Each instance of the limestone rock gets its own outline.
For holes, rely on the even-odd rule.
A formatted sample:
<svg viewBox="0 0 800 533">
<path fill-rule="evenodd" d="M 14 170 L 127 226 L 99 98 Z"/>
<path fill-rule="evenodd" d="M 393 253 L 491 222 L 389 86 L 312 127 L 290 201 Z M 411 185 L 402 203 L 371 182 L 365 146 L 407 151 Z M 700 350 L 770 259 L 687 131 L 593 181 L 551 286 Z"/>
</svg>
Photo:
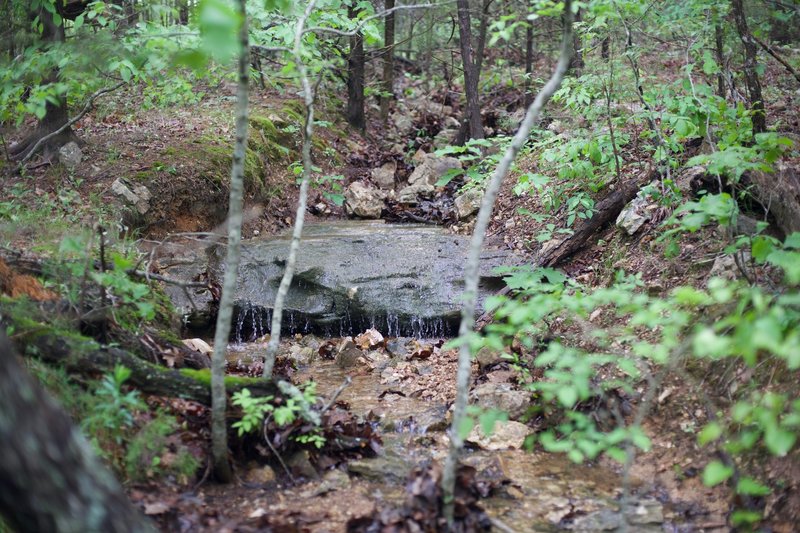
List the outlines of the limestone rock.
<svg viewBox="0 0 800 533">
<path fill-rule="evenodd" d="M 422 161 L 414 170 L 408 179 L 409 186 L 420 184 L 426 184 L 432 187 L 448 170 L 455 169 L 462 169 L 462 164 L 460 160 L 452 157 L 441 157 L 431 154 L 427 154 L 423 156 Z"/>
<path fill-rule="evenodd" d="M 312 363 L 316 360 L 318 354 L 313 348 L 306 346 L 294 345 L 290 348 L 289 357 L 299 365 L 306 366 Z"/>
<path fill-rule="evenodd" d="M 410 185 L 400 190 L 397 194 L 397 201 L 402 204 L 410 204 L 412 205 L 418 203 L 419 197 L 430 198 L 436 190 L 433 186 L 426 183 L 419 183 L 414 185 Z"/>
<path fill-rule="evenodd" d="M 273 469 L 267 465 L 258 465 L 246 469 L 243 474 L 243 480 L 246 484 L 257 485 L 265 485 L 275 481 L 276 479 L 276 475 Z"/>
<path fill-rule="evenodd" d="M 347 215 L 361 218 L 374 219 L 380 218 L 381 212 L 384 206 L 385 192 L 379 190 L 369 186 L 362 182 L 358 181 L 349 185 L 344 194 L 345 198 L 344 205 Z"/>
<path fill-rule="evenodd" d="M 483 408 L 494 408 L 502 410 L 508 413 L 510 419 L 514 420 L 520 418 L 526 411 L 530 403 L 530 394 L 524 391 L 514 390 L 510 383 L 493 383 L 489 382 L 478 385 L 470 393 L 471 402 Z"/>
<path fill-rule="evenodd" d="M 405 114 L 401 113 L 393 113 L 390 118 L 394 126 L 395 130 L 399 133 L 406 132 L 410 131 L 413 127 L 413 121 L 411 117 Z"/>
<path fill-rule="evenodd" d="M 440 149 L 445 147 L 451 145 L 458 132 L 457 128 L 452 129 L 450 128 L 446 128 L 439 131 L 433 140 L 433 147 L 436 149 Z"/>
<path fill-rule="evenodd" d="M 58 154 L 58 158 L 60 163 L 69 169 L 74 169 L 77 165 L 81 163 L 83 154 L 81 149 L 75 141 L 71 141 L 60 147 Z"/>
<path fill-rule="evenodd" d="M 650 219 L 650 215 L 645 209 L 649 203 L 647 199 L 643 197 L 640 194 L 625 206 L 618 216 L 616 221 L 616 225 L 625 231 L 629 235 L 633 235 Z"/>
<path fill-rule="evenodd" d="M 456 213 L 458 220 L 463 220 L 468 218 L 479 210 L 483 195 L 483 191 L 473 188 L 457 196 L 454 201 Z"/>
<path fill-rule="evenodd" d="M 473 428 L 466 440 L 482 449 L 491 451 L 508 449 L 510 448 L 521 449 L 526 437 L 531 433 L 531 429 L 527 425 L 514 421 L 508 421 L 504 422 L 497 422 L 490 437 L 484 435 L 479 425 Z"/>
<path fill-rule="evenodd" d="M 480 368 L 482 369 L 493 364 L 501 362 L 506 360 L 502 356 L 503 352 L 484 346 L 475 353 L 475 358 Z"/>
<path fill-rule="evenodd" d="M 185 346 L 192 350 L 208 355 L 213 354 L 213 349 L 208 343 L 201 339 L 197 338 L 192 338 L 190 339 L 183 339 L 182 342 Z"/>
<path fill-rule="evenodd" d="M 356 366 L 362 358 L 364 354 L 356 345 L 351 337 L 346 337 L 339 345 L 335 359 L 337 365 L 342 368 L 350 368 Z"/>
<path fill-rule="evenodd" d="M 368 350 L 384 344 L 384 338 L 382 334 L 374 328 L 371 328 L 366 331 L 355 338 L 355 342 L 358 347 L 363 350 Z"/>
<path fill-rule="evenodd" d="M 394 186 L 395 174 L 397 167 L 397 162 L 394 160 L 386 163 L 380 167 L 372 170 L 371 175 L 373 181 L 382 189 L 392 189 Z"/>
<path fill-rule="evenodd" d="M 736 263 L 734 255 L 724 254 L 717 257 L 713 264 L 708 278 L 721 277 L 728 280 L 734 280 L 738 278 L 742 275 L 740 270 Z M 750 254 L 747 252 L 743 252 L 739 259 L 746 265 L 749 265 L 751 260 Z"/>
<path fill-rule="evenodd" d="M 150 208 L 151 193 L 144 185 L 135 186 L 132 190 L 121 177 L 112 182 L 111 191 L 124 198 L 128 203 L 133 205 L 140 214 L 144 215 Z"/>
</svg>

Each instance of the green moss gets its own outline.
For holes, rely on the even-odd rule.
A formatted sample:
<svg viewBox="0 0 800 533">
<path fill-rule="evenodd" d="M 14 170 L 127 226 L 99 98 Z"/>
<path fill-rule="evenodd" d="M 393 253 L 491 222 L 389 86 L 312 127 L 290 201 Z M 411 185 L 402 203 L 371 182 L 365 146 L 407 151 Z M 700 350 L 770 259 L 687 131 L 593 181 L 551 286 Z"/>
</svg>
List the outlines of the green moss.
<svg viewBox="0 0 800 533">
<path fill-rule="evenodd" d="M 259 385 L 264 383 L 263 379 L 259 378 L 236 376 L 225 376 L 225 385 L 227 389 L 230 389 L 246 387 L 250 385 Z M 211 378 L 210 369 L 189 369 L 185 368 L 178 371 L 184 376 L 192 379 L 202 384 L 210 387 L 211 383 Z"/>
</svg>

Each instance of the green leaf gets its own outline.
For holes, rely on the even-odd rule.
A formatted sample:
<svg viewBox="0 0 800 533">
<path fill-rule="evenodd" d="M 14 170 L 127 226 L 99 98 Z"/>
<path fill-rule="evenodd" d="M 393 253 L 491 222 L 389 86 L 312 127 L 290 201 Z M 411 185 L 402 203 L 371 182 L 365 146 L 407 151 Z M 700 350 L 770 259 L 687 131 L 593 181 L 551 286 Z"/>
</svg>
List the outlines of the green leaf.
<svg viewBox="0 0 800 533">
<path fill-rule="evenodd" d="M 763 263 L 767 258 L 769 254 L 773 251 L 774 247 L 772 240 L 770 238 L 763 236 L 757 236 L 753 238 L 751 249 L 751 253 L 758 263 Z"/>
<path fill-rule="evenodd" d="M 715 486 L 725 481 L 730 478 L 734 471 L 733 467 L 726 466 L 720 461 L 716 460 L 706 465 L 703 474 L 703 482 L 705 485 L 710 487 Z"/>
<path fill-rule="evenodd" d="M 769 451 L 774 455 L 781 457 L 787 455 L 795 443 L 796 435 L 792 432 L 786 430 L 777 425 L 766 427 L 764 438 L 764 442 Z"/>
<path fill-rule="evenodd" d="M 800 232 L 794 232 L 785 239 L 784 246 L 786 248 L 800 250 Z"/>
<path fill-rule="evenodd" d="M 441 187 L 446 185 L 456 177 L 461 175 L 465 172 L 459 168 L 450 168 L 436 181 L 435 186 L 437 187 Z"/>
<path fill-rule="evenodd" d="M 756 496 L 765 496 L 771 493 L 770 488 L 757 482 L 753 478 L 744 477 L 738 480 L 736 490 L 737 494 Z"/>
<path fill-rule="evenodd" d="M 574 387 L 567 385 L 558 388 L 556 395 L 560 403 L 566 408 L 570 408 L 574 406 L 578 399 L 578 391 Z"/>
<path fill-rule="evenodd" d="M 709 423 L 708 423 L 698 435 L 697 439 L 699 444 L 703 446 L 709 443 L 718 439 L 723 433 L 723 429 L 721 425 L 714 421 Z"/>
<path fill-rule="evenodd" d="M 461 439 L 465 439 L 471 432 L 475 425 L 475 421 L 472 417 L 468 416 L 464 416 L 461 421 L 458 428 L 458 433 Z"/>
</svg>

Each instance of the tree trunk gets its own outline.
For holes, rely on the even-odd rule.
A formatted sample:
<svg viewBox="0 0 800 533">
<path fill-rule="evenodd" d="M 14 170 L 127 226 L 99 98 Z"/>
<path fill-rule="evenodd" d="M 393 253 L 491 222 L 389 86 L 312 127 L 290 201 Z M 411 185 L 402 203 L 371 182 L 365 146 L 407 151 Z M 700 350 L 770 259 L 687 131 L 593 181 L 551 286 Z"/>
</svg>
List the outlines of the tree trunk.
<svg viewBox="0 0 800 533">
<path fill-rule="evenodd" d="M 585 66 L 583 57 L 581 36 L 578 32 L 574 32 L 573 37 L 574 41 L 573 45 L 574 49 L 574 53 L 570 67 L 570 69 L 575 77 L 580 77 L 582 74 L 582 70 Z M 579 23 L 581 20 L 581 10 L 578 10 L 575 16 L 575 21 Z"/>
<path fill-rule="evenodd" d="M 532 81 L 532 76 L 533 54 L 534 50 L 533 43 L 533 27 L 531 21 L 527 21 L 526 36 L 525 76 L 524 91 L 524 104 L 526 108 L 529 107 L 533 100 L 533 95 L 531 91 Z"/>
<path fill-rule="evenodd" d="M 154 527 L 129 501 L 111 472 L 93 455 L 90 445 L 72 424 L 69 417 L 24 370 L 13 353 L 3 328 L 0 332 L 0 442 L 4 443 L 0 458 L 0 513 L 12 530 L 20 532 L 135 532 L 155 531 Z"/>
<path fill-rule="evenodd" d="M 610 57 L 610 35 L 603 38 L 601 45 L 601 59 L 607 62 Z"/>
<path fill-rule="evenodd" d="M 56 102 L 46 101 L 45 114 L 39 122 L 34 132 L 23 140 L 10 147 L 10 155 L 12 159 L 18 161 L 28 157 L 31 151 L 39 140 L 62 127 L 69 120 L 66 95 L 61 93 L 55 97 Z M 42 26 L 41 40 L 50 48 L 64 43 L 65 39 L 63 20 L 61 24 L 55 24 L 53 14 L 42 7 L 36 12 L 32 13 L 32 16 L 38 16 Z M 45 157 L 49 158 L 64 144 L 76 138 L 72 128 L 68 128 L 59 134 L 49 139 L 46 143 L 42 143 L 37 150 L 43 150 Z M 59 71 L 56 67 L 44 81 L 45 85 L 58 82 L 60 75 Z M 63 5 L 57 1 L 55 5 L 59 16 L 63 16 Z"/>
<path fill-rule="evenodd" d="M 383 66 L 382 95 L 380 101 L 380 108 L 381 118 L 384 122 L 388 119 L 390 102 L 394 99 L 393 89 L 394 87 L 394 51 L 395 15 L 393 12 L 386 15 L 384 22 L 384 41 L 385 51 L 383 55 Z M 389 11 L 395 7 L 395 0 L 385 0 L 385 10 Z"/>
<path fill-rule="evenodd" d="M 269 342 L 267 346 L 263 372 L 263 377 L 268 379 L 272 377 L 273 368 L 279 344 L 281 331 L 281 324 L 284 302 L 293 278 L 296 260 L 302 234 L 313 165 L 311 155 L 314 120 L 314 103 L 315 93 L 308 76 L 302 52 L 302 38 L 306 22 L 314 8 L 316 0 L 309 0 L 304 14 L 297 22 L 293 52 L 294 58 L 302 86 L 306 113 L 302 152 L 303 164 L 303 172 L 293 232 L 284 273 L 276 295 L 273 311 Z"/>
<path fill-rule="evenodd" d="M 225 356 L 230 331 L 240 255 L 242 216 L 244 163 L 248 129 L 249 50 L 246 0 L 239 0 L 238 5 L 241 21 L 240 34 L 240 51 L 238 65 L 238 79 L 235 141 L 231 173 L 228 221 L 228 236 L 226 264 L 215 334 L 211 378 L 212 406 L 212 450 L 215 477 L 225 483 L 232 481 L 231 467 L 228 461 L 226 413 L 226 395 L 224 378 L 226 363 Z"/>
<path fill-rule="evenodd" d="M 737 29 L 743 44 L 745 60 L 744 65 L 744 76 L 749 96 L 752 115 L 752 127 L 754 135 L 766 131 L 766 117 L 760 82 L 757 70 L 757 44 L 750 33 L 742 0 L 731 0 L 732 12 Z"/>
<path fill-rule="evenodd" d="M 184 26 L 189 24 L 189 0 L 180 0 L 179 7 L 179 15 L 178 20 L 179 24 Z"/>
<path fill-rule="evenodd" d="M 365 58 L 363 43 L 363 36 L 361 32 L 357 32 L 356 34 L 350 37 L 350 50 L 348 58 L 348 76 L 347 83 L 348 95 L 346 115 L 346 119 L 349 124 L 360 131 L 364 131 L 366 127 L 364 92 L 364 80 Z M 353 20 L 357 19 L 358 11 L 355 7 L 348 7 L 348 16 Z"/>
<path fill-rule="evenodd" d="M 717 75 L 718 91 L 718 95 L 724 99 L 726 96 L 725 69 L 724 46 L 724 36 L 723 29 L 717 10 L 713 9 L 713 16 L 715 20 L 715 52 L 716 60 L 718 64 L 719 72 Z"/>
<path fill-rule="evenodd" d="M 484 135 L 481 119 L 478 86 L 479 68 L 477 60 L 473 58 L 473 51 L 471 39 L 471 20 L 468 0 L 457 0 L 459 29 L 459 36 L 464 74 L 466 104 L 464 121 L 468 126 L 469 138 L 482 139 Z"/>
</svg>

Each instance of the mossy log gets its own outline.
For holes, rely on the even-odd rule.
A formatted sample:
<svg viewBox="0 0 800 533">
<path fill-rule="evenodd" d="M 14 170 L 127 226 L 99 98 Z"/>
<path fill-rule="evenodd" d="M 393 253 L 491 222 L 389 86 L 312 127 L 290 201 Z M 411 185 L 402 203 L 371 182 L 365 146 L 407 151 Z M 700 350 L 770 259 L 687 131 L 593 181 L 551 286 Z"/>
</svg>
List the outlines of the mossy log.
<svg viewBox="0 0 800 533">
<path fill-rule="evenodd" d="M 211 403 L 209 370 L 171 369 L 146 361 L 127 351 L 117 348 L 101 346 L 92 340 L 73 333 L 56 330 L 42 324 L 40 329 L 35 327 L 15 328 L 18 332 L 14 338 L 19 349 L 26 355 L 35 356 L 48 363 L 64 366 L 68 371 L 83 374 L 94 375 L 112 371 L 116 365 L 122 365 L 132 370 L 128 383 L 144 393 L 191 400 L 207 405 Z M 226 378 L 226 389 L 229 394 L 247 388 L 255 396 L 275 395 L 278 390 L 272 382 L 258 378 L 235 377 L 231 376 Z"/>
</svg>

